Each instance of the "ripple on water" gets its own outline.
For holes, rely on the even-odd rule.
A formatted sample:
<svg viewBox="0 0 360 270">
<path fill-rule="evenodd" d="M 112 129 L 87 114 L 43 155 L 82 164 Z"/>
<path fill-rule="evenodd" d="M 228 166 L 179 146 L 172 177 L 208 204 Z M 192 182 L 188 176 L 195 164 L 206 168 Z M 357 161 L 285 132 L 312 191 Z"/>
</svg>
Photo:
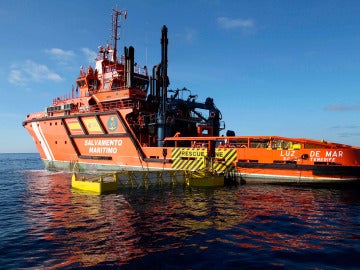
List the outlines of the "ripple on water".
<svg viewBox="0 0 360 270">
<path fill-rule="evenodd" d="M 357 191 L 267 186 L 240 186 L 236 188 L 199 189 L 182 187 L 142 190 L 122 190 L 115 194 L 98 196 L 70 190 L 70 174 L 52 173 L 40 170 L 30 170 L 19 173 L 15 169 L 12 175 L 8 174 L 0 185 L 0 226 L 1 254 L 6 254 L 3 268 L 41 268 L 118 267 L 127 268 L 146 267 L 152 269 L 166 268 L 177 269 L 208 269 L 269 268 L 340 268 L 355 269 L 358 265 L 357 258 L 360 254 L 359 219 L 360 201 Z M 15 190 L 8 188 L 3 183 L 17 177 Z"/>
</svg>

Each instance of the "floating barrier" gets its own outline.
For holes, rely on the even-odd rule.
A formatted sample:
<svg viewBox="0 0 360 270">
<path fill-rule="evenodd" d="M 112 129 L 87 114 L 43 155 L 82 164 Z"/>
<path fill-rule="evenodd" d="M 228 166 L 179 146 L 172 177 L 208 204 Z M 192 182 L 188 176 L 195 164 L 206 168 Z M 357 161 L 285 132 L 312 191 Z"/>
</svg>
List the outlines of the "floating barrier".
<svg viewBox="0 0 360 270">
<path fill-rule="evenodd" d="M 230 186 L 234 186 L 239 184 L 238 180 L 235 173 L 233 172 L 227 172 L 219 173 L 221 174 L 208 170 L 200 170 L 202 171 L 188 172 L 187 174 L 186 181 L 186 185 L 192 187 L 213 187 Z"/>
<path fill-rule="evenodd" d="M 85 178 L 84 176 L 80 179 L 78 179 L 76 174 L 74 173 L 73 173 L 71 182 L 72 188 L 84 191 L 92 192 L 100 194 L 116 191 L 118 188 L 116 180 L 112 179 L 111 180 L 107 179 L 103 180 L 105 179 L 101 176 L 98 178 L 99 177 Z"/>
<path fill-rule="evenodd" d="M 165 171 L 124 171 L 102 174 L 85 174 L 81 176 L 77 173 L 73 173 L 71 182 L 72 188 L 80 190 L 102 194 L 116 191 L 123 188 L 141 188 L 158 187 L 180 185 L 185 185 L 191 187 L 217 187 L 236 183 L 236 179 L 229 177 L 229 174 L 216 174 L 206 170 L 193 172 L 187 171 Z"/>
<path fill-rule="evenodd" d="M 80 176 L 79 174 L 73 173 L 71 182 L 72 188 L 80 190 L 92 192 L 100 194 L 117 191 L 118 189 L 125 188 L 143 188 L 147 189 L 151 186 L 160 187 L 167 185 L 182 185 L 186 182 L 187 174 L 185 171 L 120 171 L 116 172 L 103 174 L 85 174 Z"/>
<path fill-rule="evenodd" d="M 123 171 L 114 173 L 118 184 L 119 188 L 149 188 L 150 186 L 159 187 L 170 185 L 184 185 L 186 177 L 186 171 L 166 171 L 162 170 L 160 171 Z"/>
<path fill-rule="evenodd" d="M 192 187 L 213 187 L 224 186 L 224 175 L 212 174 L 214 173 L 206 172 L 200 172 L 194 171 L 196 172 L 192 172 L 188 173 L 188 177 L 186 177 L 186 185 Z"/>
</svg>

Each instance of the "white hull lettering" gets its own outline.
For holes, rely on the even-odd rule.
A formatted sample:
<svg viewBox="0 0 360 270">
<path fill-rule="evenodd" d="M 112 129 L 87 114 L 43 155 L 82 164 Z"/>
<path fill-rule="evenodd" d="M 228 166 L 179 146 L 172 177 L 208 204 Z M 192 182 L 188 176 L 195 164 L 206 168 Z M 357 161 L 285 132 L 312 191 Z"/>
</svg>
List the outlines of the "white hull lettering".
<svg viewBox="0 0 360 270">
<path fill-rule="evenodd" d="M 321 151 L 312 151 L 314 150 L 310 151 L 310 158 L 319 158 L 320 156 Z"/>
<path fill-rule="evenodd" d="M 326 151 L 326 157 L 332 157 L 334 158 L 339 157 L 343 157 L 343 151 Z"/>
<path fill-rule="evenodd" d="M 89 153 L 92 154 L 116 154 L 118 151 L 119 150 L 115 147 L 90 147 L 89 149 Z"/>
<path fill-rule="evenodd" d="M 344 152 L 340 150 L 326 150 L 325 153 L 322 151 L 310 151 L 310 160 L 314 162 L 330 162 L 335 163 L 337 158 L 342 158 L 344 154 Z"/>
<path fill-rule="evenodd" d="M 336 158 L 324 158 L 320 157 L 318 158 L 310 158 L 311 161 L 316 162 L 327 162 L 334 163 L 336 160 Z"/>
<path fill-rule="evenodd" d="M 280 152 L 280 156 L 283 157 L 295 157 L 295 150 L 281 150 Z"/>
<path fill-rule="evenodd" d="M 84 143 L 85 146 L 102 146 L 106 147 L 117 146 L 122 146 L 123 141 L 118 139 L 95 139 L 97 140 L 91 139 L 86 139 Z"/>
</svg>

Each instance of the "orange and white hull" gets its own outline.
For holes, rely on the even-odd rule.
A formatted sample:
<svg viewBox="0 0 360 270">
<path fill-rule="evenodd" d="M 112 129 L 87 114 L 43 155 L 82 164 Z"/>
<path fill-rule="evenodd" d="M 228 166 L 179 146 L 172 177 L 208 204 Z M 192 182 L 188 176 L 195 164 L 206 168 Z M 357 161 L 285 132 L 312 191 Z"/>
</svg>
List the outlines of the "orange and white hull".
<svg viewBox="0 0 360 270">
<path fill-rule="evenodd" d="M 360 178 L 360 167 L 359 165 L 360 157 L 358 148 L 324 142 L 319 142 L 324 144 L 322 148 L 320 144 L 314 144 L 312 148 L 290 149 L 243 149 L 239 151 L 236 167 L 237 172 L 243 182 L 260 183 L 315 184 L 324 184 L 354 182 L 358 182 Z M 310 145 L 313 143 L 311 140 L 299 139 L 303 146 Z M 325 145 L 330 148 L 324 148 Z"/>
<path fill-rule="evenodd" d="M 232 137 L 199 137 L 195 138 L 173 137 L 164 139 L 170 146 L 158 147 L 141 145 L 136 136 L 128 127 L 121 110 L 112 112 L 87 114 L 74 116 L 64 116 L 56 118 L 39 117 L 31 119 L 31 115 L 24 124 L 34 140 L 46 169 L 51 170 L 80 171 L 116 171 L 127 170 L 131 171 L 148 170 L 182 170 L 193 171 L 202 170 L 209 165 L 209 145 L 214 145 L 214 154 L 211 160 L 213 169 L 218 172 L 235 171 L 240 181 L 248 183 L 281 183 L 302 184 L 359 182 L 360 176 L 360 149 L 349 146 L 303 139 L 297 139 L 259 136 L 247 137 L 236 136 Z M 188 147 L 180 146 L 190 142 L 195 143 Z M 279 142 L 283 143 L 283 147 L 278 146 Z"/>
<path fill-rule="evenodd" d="M 351 168 L 352 173 L 350 174 L 346 172 L 339 172 L 332 174 L 322 173 L 324 174 L 317 174 L 317 170 L 324 171 L 327 169 L 333 170 L 338 168 L 321 168 L 314 166 L 315 167 L 304 168 L 282 169 L 267 169 L 251 168 L 238 167 L 238 176 L 242 184 L 243 183 L 256 183 L 279 184 L 293 184 L 297 185 L 316 184 L 320 185 L 327 184 L 337 184 L 352 183 L 359 182 L 360 178 L 359 177 L 360 169 Z"/>
</svg>

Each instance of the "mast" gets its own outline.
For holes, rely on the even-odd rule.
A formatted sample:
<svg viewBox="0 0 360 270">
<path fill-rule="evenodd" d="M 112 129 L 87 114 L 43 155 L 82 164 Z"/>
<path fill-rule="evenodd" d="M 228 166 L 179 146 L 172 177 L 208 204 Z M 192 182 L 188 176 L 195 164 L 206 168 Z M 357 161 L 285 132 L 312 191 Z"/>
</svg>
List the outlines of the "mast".
<svg viewBox="0 0 360 270">
<path fill-rule="evenodd" d="M 119 21 L 119 15 L 123 16 L 125 20 L 127 17 L 127 11 L 121 10 L 119 11 L 117 7 L 116 8 L 112 16 L 112 30 L 113 48 L 113 53 L 112 57 L 114 62 L 117 62 L 117 41 L 120 39 L 118 35 Z"/>
</svg>

